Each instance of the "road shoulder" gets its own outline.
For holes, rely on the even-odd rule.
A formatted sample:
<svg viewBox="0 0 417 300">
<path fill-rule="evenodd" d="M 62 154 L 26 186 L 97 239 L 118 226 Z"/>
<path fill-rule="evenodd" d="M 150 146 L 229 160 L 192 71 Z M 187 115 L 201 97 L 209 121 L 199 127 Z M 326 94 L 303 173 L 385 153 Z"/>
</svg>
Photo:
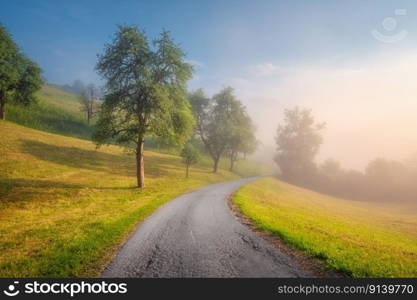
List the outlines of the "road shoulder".
<svg viewBox="0 0 417 300">
<path fill-rule="evenodd" d="M 343 274 L 331 269 L 324 263 L 312 257 L 307 253 L 287 244 L 277 236 L 270 232 L 261 229 L 249 218 L 241 213 L 238 207 L 233 203 L 232 199 L 237 191 L 235 191 L 227 200 L 227 204 L 231 212 L 237 220 L 266 241 L 273 247 L 286 255 L 302 270 L 306 273 L 308 277 L 325 278 L 339 278 L 344 277 Z"/>
</svg>

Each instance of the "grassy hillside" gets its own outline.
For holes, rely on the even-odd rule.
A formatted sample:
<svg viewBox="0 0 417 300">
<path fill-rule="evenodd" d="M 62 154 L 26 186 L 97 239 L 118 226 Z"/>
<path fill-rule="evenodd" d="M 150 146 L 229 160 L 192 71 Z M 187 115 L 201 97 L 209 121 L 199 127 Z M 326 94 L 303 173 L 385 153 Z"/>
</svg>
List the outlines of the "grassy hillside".
<svg viewBox="0 0 417 300">
<path fill-rule="evenodd" d="M 249 184 L 240 189 L 234 196 L 233 201 L 243 214 L 254 220 L 255 224 L 264 230 L 271 232 L 293 246 L 306 251 L 314 257 L 324 261 L 330 266 L 347 274 L 354 277 L 417 277 L 417 212 L 416 207 L 381 206 L 375 203 L 360 202 L 331 197 L 287 184 L 273 178 L 264 178 Z"/>
<path fill-rule="evenodd" d="M 38 102 L 30 105 L 26 107 L 18 105 L 9 104 L 7 107 L 6 119 L 24 126 L 49 132 L 70 136 L 89 139 L 92 133 L 92 128 L 88 126 L 80 109 L 79 99 L 77 95 L 65 91 L 53 85 L 45 84 L 37 94 Z"/>
<path fill-rule="evenodd" d="M 135 159 L 116 146 L 109 146 L 98 149 L 89 141 L 61 136 L 27 128 L 0 120 L 0 277 L 32 277 L 91 276 L 96 275 L 135 225 L 164 203 L 185 192 L 203 185 L 237 178 L 237 175 L 222 170 L 217 174 L 211 174 L 211 166 L 204 162 L 191 169 L 191 178 L 185 180 L 184 167 L 178 156 L 151 152 L 145 152 L 146 188 L 143 192 L 135 189 Z M 238 170 L 243 175 L 257 171 L 241 163 L 242 169 Z"/>
</svg>

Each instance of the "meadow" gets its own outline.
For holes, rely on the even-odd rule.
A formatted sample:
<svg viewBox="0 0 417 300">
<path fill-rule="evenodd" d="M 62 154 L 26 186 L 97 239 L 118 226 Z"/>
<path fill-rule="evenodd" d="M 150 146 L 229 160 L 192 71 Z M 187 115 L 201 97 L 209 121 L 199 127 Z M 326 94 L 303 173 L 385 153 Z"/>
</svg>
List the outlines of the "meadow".
<svg viewBox="0 0 417 300">
<path fill-rule="evenodd" d="M 91 137 L 93 130 L 85 121 L 85 117 L 81 111 L 79 96 L 75 94 L 67 92 L 51 84 L 45 84 L 40 91 L 36 92 L 36 96 L 38 101 L 27 106 L 16 105 L 10 102 L 7 107 L 6 119 L 15 123 L 31 128 L 54 133 L 58 133 L 62 135 L 88 139 Z"/>
<path fill-rule="evenodd" d="M 307 252 L 312 257 L 323 262 L 329 267 L 339 271 L 347 276 L 358 277 L 417 277 L 417 205 L 402 206 L 395 204 L 393 199 L 392 203 L 362 202 L 332 197 L 294 186 L 270 177 L 258 180 L 243 187 L 235 193 L 232 200 L 241 212 L 252 220 L 259 229 L 269 232 L 289 245 Z"/>
<path fill-rule="evenodd" d="M 137 224 L 163 204 L 181 194 L 204 185 L 239 178 L 237 174 L 222 170 L 217 174 L 212 174 L 210 161 L 205 160 L 191 168 L 191 178 L 185 179 L 185 168 L 178 156 L 149 151 L 145 153 L 146 187 L 143 191 L 136 189 L 135 164 L 134 157 L 118 146 L 107 146 L 97 149 L 91 141 L 57 135 L 23 127 L 7 121 L 0 121 L 0 277 L 86 277 L 98 275 L 103 268 Z M 236 171 L 243 176 L 253 175 L 262 171 L 242 161 Z"/>
</svg>

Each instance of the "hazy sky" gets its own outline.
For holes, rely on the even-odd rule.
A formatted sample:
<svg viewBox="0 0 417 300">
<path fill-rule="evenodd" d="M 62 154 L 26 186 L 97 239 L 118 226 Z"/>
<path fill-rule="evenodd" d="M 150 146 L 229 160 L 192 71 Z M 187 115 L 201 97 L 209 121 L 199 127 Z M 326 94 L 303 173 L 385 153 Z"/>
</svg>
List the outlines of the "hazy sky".
<svg viewBox="0 0 417 300">
<path fill-rule="evenodd" d="M 48 80 L 57 83 L 69 83 L 76 79 L 97 82 L 98 78 L 94 71 L 96 57 L 115 30 L 117 24 L 136 24 L 152 37 L 165 28 L 171 30 L 175 40 L 181 44 L 196 71 L 194 79 L 190 83 L 190 88 L 202 87 L 211 95 L 227 84 L 233 86 L 237 94 L 246 104 L 258 127 L 258 135 L 265 146 L 272 145 L 276 127 L 281 120 L 283 108 L 298 105 L 311 108 L 319 120 L 328 122 L 320 158 L 332 157 L 339 160 L 347 167 L 361 168 L 371 159 L 377 156 L 400 159 L 417 150 L 417 1 L 410 1 L 177 1 L 28 1 L 18 0 L 0 2 L 0 21 L 7 27 L 24 51 L 41 65 Z"/>
</svg>

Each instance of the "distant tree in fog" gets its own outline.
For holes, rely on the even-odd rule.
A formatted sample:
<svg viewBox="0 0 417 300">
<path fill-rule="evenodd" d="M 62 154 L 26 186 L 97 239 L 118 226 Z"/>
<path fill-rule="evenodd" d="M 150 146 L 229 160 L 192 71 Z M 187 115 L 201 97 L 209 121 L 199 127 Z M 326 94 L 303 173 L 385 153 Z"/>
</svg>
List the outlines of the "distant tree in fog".
<svg viewBox="0 0 417 300">
<path fill-rule="evenodd" d="M 372 194 L 373 198 L 379 198 L 380 200 L 389 199 L 396 200 L 396 198 L 404 198 L 404 195 L 409 188 L 415 186 L 415 179 L 412 175 L 411 170 L 402 163 L 398 161 L 388 160 L 381 158 L 377 158 L 370 162 L 365 169 L 365 179 L 367 183 L 369 194 Z M 415 197 L 417 201 L 417 195 Z"/>
<path fill-rule="evenodd" d="M 370 161 L 363 171 L 342 169 L 338 161 L 329 158 L 317 167 L 315 166 L 314 159 L 322 142 L 322 137 L 320 131 L 324 128 L 324 124 L 317 124 L 310 110 L 293 109 L 285 111 L 284 123 L 278 127 L 276 139 L 278 152 L 275 159 L 281 169 L 283 178 L 296 184 L 303 186 L 325 193 L 348 199 L 398 203 L 412 202 L 417 203 L 417 186 L 416 182 L 417 174 L 417 155 L 412 155 L 405 163 L 398 161 L 379 158 Z"/>
<path fill-rule="evenodd" d="M 188 99 L 191 105 L 192 110 L 194 117 L 196 121 L 195 132 L 200 138 L 203 134 L 209 121 L 209 116 L 211 107 L 211 103 L 210 98 L 206 97 L 202 89 L 198 89 L 188 95 Z"/>
<path fill-rule="evenodd" d="M 340 167 L 338 162 L 331 159 L 326 161 L 318 168 L 318 172 L 314 175 L 308 187 L 326 193 L 351 199 L 362 200 L 369 200 L 381 202 L 387 201 L 395 203 L 409 202 L 417 202 L 417 185 L 415 184 L 417 176 L 417 169 L 412 165 L 407 165 L 399 161 L 378 158 L 369 162 L 366 167 L 364 172 L 353 170 L 346 170 Z"/>
<path fill-rule="evenodd" d="M 235 96 L 231 87 L 226 87 L 210 99 L 206 97 L 201 89 L 190 94 L 189 98 L 196 121 L 196 132 L 201 139 L 207 152 L 213 160 L 213 171 L 215 174 L 218 170 L 220 160 L 222 156 L 228 156 L 230 160 L 230 169 L 233 170 L 234 164 L 237 159 L 239 154 L 253 152 L 256 146 L 256 141 L 254 133 L 255 129 L 250 118 L 247 113 L 246 109 L 243 105 Z"/>
<path fill-rule="evenodd" d="M 329 176 L 337 176 L 341 174 L 343 170 L 342 170 L 339 162 L 333 159 L 329 158 L 330 159 L 326 159 L 320 166 L 320 171 Z"/>
<path fill-rule="evenodd" d="M 95 116 L 97 112 L 99 107 L 98 98 L 98 91 L 94 84 L 88 84 L 84 89 L 81 94 L 80 99 L 81 107 L 81 111 L 85 113 L 86 115 L 87 123 L 90 124 L 90 120 Z"/>
<path fill-rule="evenodd" d="M 246 112 L 246 109 L 242 106 L 238 111 L 234 117 L 235 120 L 228 143 L 226 154 L 230 161 L 230 165 L 229 170 L 234 172 L 234 166 L 240 155 L 244 156 L 254 153 L 257 147 L 258 142 L 255 136 L 255 128 L 250 117 Z"/>
<path fill-rule="evenodd" d="M 71 88 L 72 92 L 77 94 L 82 95 L 86 88 L 86 86 L 82 80 L 78 79 L 76 79 L 71 86 Z"/>
<path fill-rule="evenodd" d="M 309 179 L 313 176 L 316 168 L 314 160 L 322 143 L 322 139 L 321 130 L 325 127 L 325 123 L 316 123 L 314 118 L 310 110 L 295 107 L 294 109 L 286 109 L 285 114 L 284 123 L 278 126 L 276 138 L 277 152 L 275 158 L 276 162 L 280 168 L 283 177 L 288 180 L 297 181 Z"/>
</svg>

